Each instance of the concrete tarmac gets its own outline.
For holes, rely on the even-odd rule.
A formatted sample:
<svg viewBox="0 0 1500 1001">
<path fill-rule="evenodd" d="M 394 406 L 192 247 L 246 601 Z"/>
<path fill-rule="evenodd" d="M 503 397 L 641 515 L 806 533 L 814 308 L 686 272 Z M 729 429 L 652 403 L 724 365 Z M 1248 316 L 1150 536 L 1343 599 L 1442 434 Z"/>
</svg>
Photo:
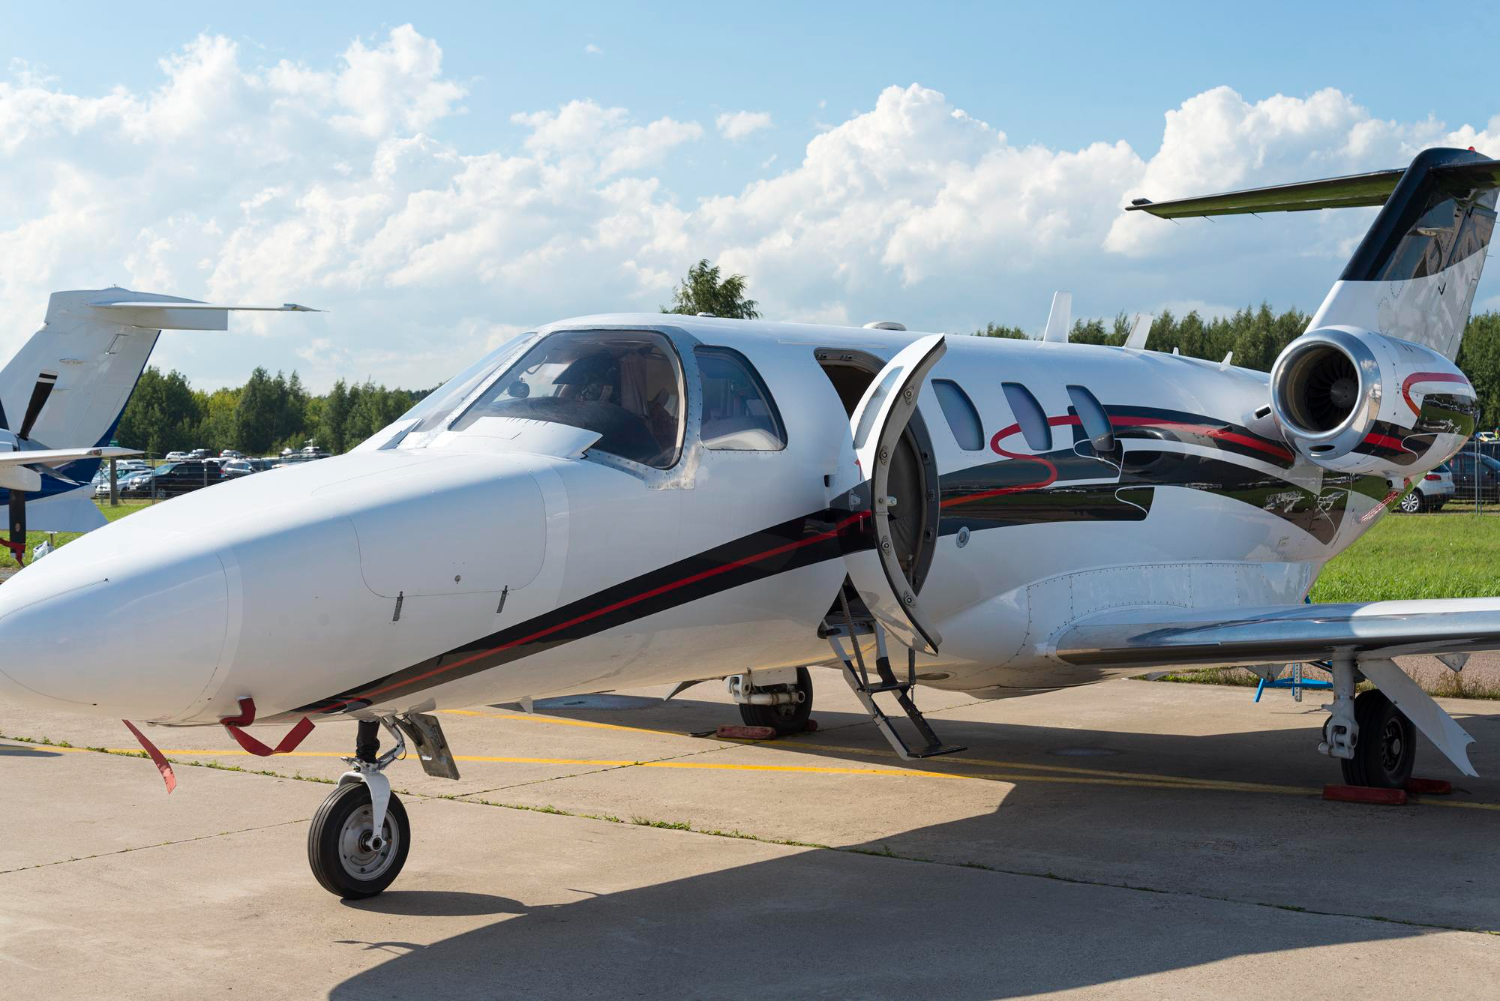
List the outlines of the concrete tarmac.
<svg viewBox="0 0 1500 1001">
<path fill-rule="evenodd" d="M 1454 794 L 1387 808 L 1323 802 L 1319 793 L 1339 768 L 1314 752 L 1322 719 L 1315 692 L 1301 705 L 1279 691 L 1254 704 L 1249 690 L 1127 681 L 987 703 L 922 688 L 918 698 L 941 736 L 967 751 L 921 762 L 900 761 L 884 744 L 834 671 L 815 670 L 817 733 L 756 744 L 690 736 L 739 719 L 716 682 L 661 703 L 662 689 L 556 701 L 534 716 L 498 706 L 440 715 L 464 777 L 456 782 L 427 778 L 413 759 L 391 766 L 415 832 L 409 863 L 391 891 L 371 901 L 345 904 L 318 887 L 306 867 L 306 825 L 353 746 L 352 724 L 322 724 L 293 756 L 249 758 L 219 729 L 148 730 L 174 760 L 180 788 L 169 797 L 149 761 L 84 748 L 133 749 L 124 726 L 0 704 L 0 762 L 8 836 L 0 841 L 0 980 L 6 997 L 175 999 L 238 994 L 277 998 L 880 997 L 1334 998 L 1385 993 L 1427 998 L 1488 998 L 1500 976 L 1500 702 L 1444 700 L 1472 735 L 1479 780 L 1465 779 L 1423 741 L 1417 772 L 1454 781 Z"/>
</svg>

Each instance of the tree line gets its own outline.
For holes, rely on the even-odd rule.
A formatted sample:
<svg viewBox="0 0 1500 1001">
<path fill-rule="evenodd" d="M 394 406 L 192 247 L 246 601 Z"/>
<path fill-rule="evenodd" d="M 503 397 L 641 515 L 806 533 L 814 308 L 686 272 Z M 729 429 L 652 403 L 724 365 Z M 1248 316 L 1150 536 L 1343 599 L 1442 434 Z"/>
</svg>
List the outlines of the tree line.
<svg viewBox="0 0 1500 1001">
<path fill-rule="evenodd" d="M 154 367 L 145 369 L 121 417 L 114 439 L 122 446 L 140 449 L 153 456 L 201 447 L 216 453 L 234 448 L 248 455 L 276 454 L 285 448 L 300 449 L 310 441 L 335 454 L 347 451 L 398 417 L 431 390 L 390 389 L 369 381 L 351 384 L 341 379 L 323 396 L 306 391 L 297 372 L 271 374 L 258 366 L 243 386 L 207 392 L 193 389 L 184 375 L 174 370 L 164 374 Z"/>
<path fill-rule="evenodd" d="M 1294 308 L 1278 313 L 1264 302 L 1259 308 L 1245 307 L 1232 314 L 1206 320 L 1194 310 L 1179 318 L 1167 310 L 1154 318 L 1147 346 L 1153 350 L 1170 352 L 1175 348 L 1183 355 L 1220 362 L 1233 351 L 1232 365 L 1268 372 L 1281 351 L 1305 331 L 1312 316 Z M 1481 406 L 1481 427 L 1500 426 L 1500 312 L 1490 311 L 1470 317 L 1456 362 L 1474 386 Z M 1070 342 L 1115 345 L 1123 344 L 1133 324 L 1133 317 L 1121 312 L 1111 321 L 1096 319 L 1075 321 L 1070 332 Z M 1029 336 L 1022 328 L 992 323 L 974 332 L 980 336 L 1025 338 Z"/>
</svg>

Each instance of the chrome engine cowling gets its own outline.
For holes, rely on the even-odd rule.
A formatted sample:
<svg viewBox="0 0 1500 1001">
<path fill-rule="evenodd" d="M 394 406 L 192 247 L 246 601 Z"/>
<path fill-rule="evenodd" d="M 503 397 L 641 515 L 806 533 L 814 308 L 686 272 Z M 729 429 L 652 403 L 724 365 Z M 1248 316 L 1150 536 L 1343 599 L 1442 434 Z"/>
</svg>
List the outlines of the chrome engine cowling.
<svg viewBox="0 0 1500 1001">
<path fill-rule="evenodd" d="M 1304 458 L 1322 467 L 1342 472 L 1407 477 L 1429 470 L 1451 457 L 1472 433 L 1477 414 L 1477 396 L 1471 384 L 1452 362 L 1429 348 L 1355 327 L 1332 326 L 1311 330 L 1288 345 L 1275 362 L 1270 376 L 1271 412 L 1290 445 Z"/>
</svg>

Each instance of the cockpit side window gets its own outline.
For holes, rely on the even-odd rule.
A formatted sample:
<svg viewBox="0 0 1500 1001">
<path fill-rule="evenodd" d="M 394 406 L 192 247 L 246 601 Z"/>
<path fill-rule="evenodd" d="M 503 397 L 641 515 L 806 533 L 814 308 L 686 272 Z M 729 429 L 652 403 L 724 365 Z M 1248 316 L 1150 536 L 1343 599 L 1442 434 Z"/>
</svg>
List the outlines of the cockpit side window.
<svg viewBox="0 0 1500 1001">
<path fill-rule="evenodd" d="M 713 450 L 778 451 L 786 447 L 786 434 L 773 398 L 749 361 L 737 351 L 720 347 L 698 347 L 694 351 L 702 384 L 703 407 L 700 436 L 704 448 Z"/>
<path fill-rule="evenodd" d="M 554 422 L 601 433 L 595 449 L 662 470 L 675 465 L 680 451 L 683 427 L 683 398 L 681 369 L 674 349 L 665 337 L 656 332 L 566 331 L 544 337 L 492 384 L 452 425 L 452 431 L 462 431 L 483 417 L 507 417 Z"/>
</svg>

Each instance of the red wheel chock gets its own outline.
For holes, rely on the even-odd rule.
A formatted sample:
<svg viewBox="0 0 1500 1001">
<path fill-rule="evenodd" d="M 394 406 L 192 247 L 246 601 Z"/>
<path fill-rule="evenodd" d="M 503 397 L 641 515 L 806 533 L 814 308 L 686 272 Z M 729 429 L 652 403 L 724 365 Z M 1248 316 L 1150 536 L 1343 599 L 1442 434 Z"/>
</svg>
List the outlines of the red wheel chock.
<svg viewBox="0 0 1500 1001">
<path fill-rule="evenodd" d="M 1346 802 L 1375 805 L 1406 805 L 1408 801 L 1407 790 L 1335 784 L 1329 784 L 1324 787 L 1323 796 L 1324 801 Z"/>
<path fill-rule="evenodd" d="M 1446 795 L 1452 793 L 1452 787 L 1450 782 L 1446 780 L 1419 778 L 1414 777 L 1407 780 L 1404 788 L 1408 793 L 1420 795 Z"/>
<path fill-rule="evenodd" d="M 764 726 L 720 725 L 714 733 L 715 738 L 752 740 L 768 740 L 777 737 L 775 728 Z"/>
</svg>

